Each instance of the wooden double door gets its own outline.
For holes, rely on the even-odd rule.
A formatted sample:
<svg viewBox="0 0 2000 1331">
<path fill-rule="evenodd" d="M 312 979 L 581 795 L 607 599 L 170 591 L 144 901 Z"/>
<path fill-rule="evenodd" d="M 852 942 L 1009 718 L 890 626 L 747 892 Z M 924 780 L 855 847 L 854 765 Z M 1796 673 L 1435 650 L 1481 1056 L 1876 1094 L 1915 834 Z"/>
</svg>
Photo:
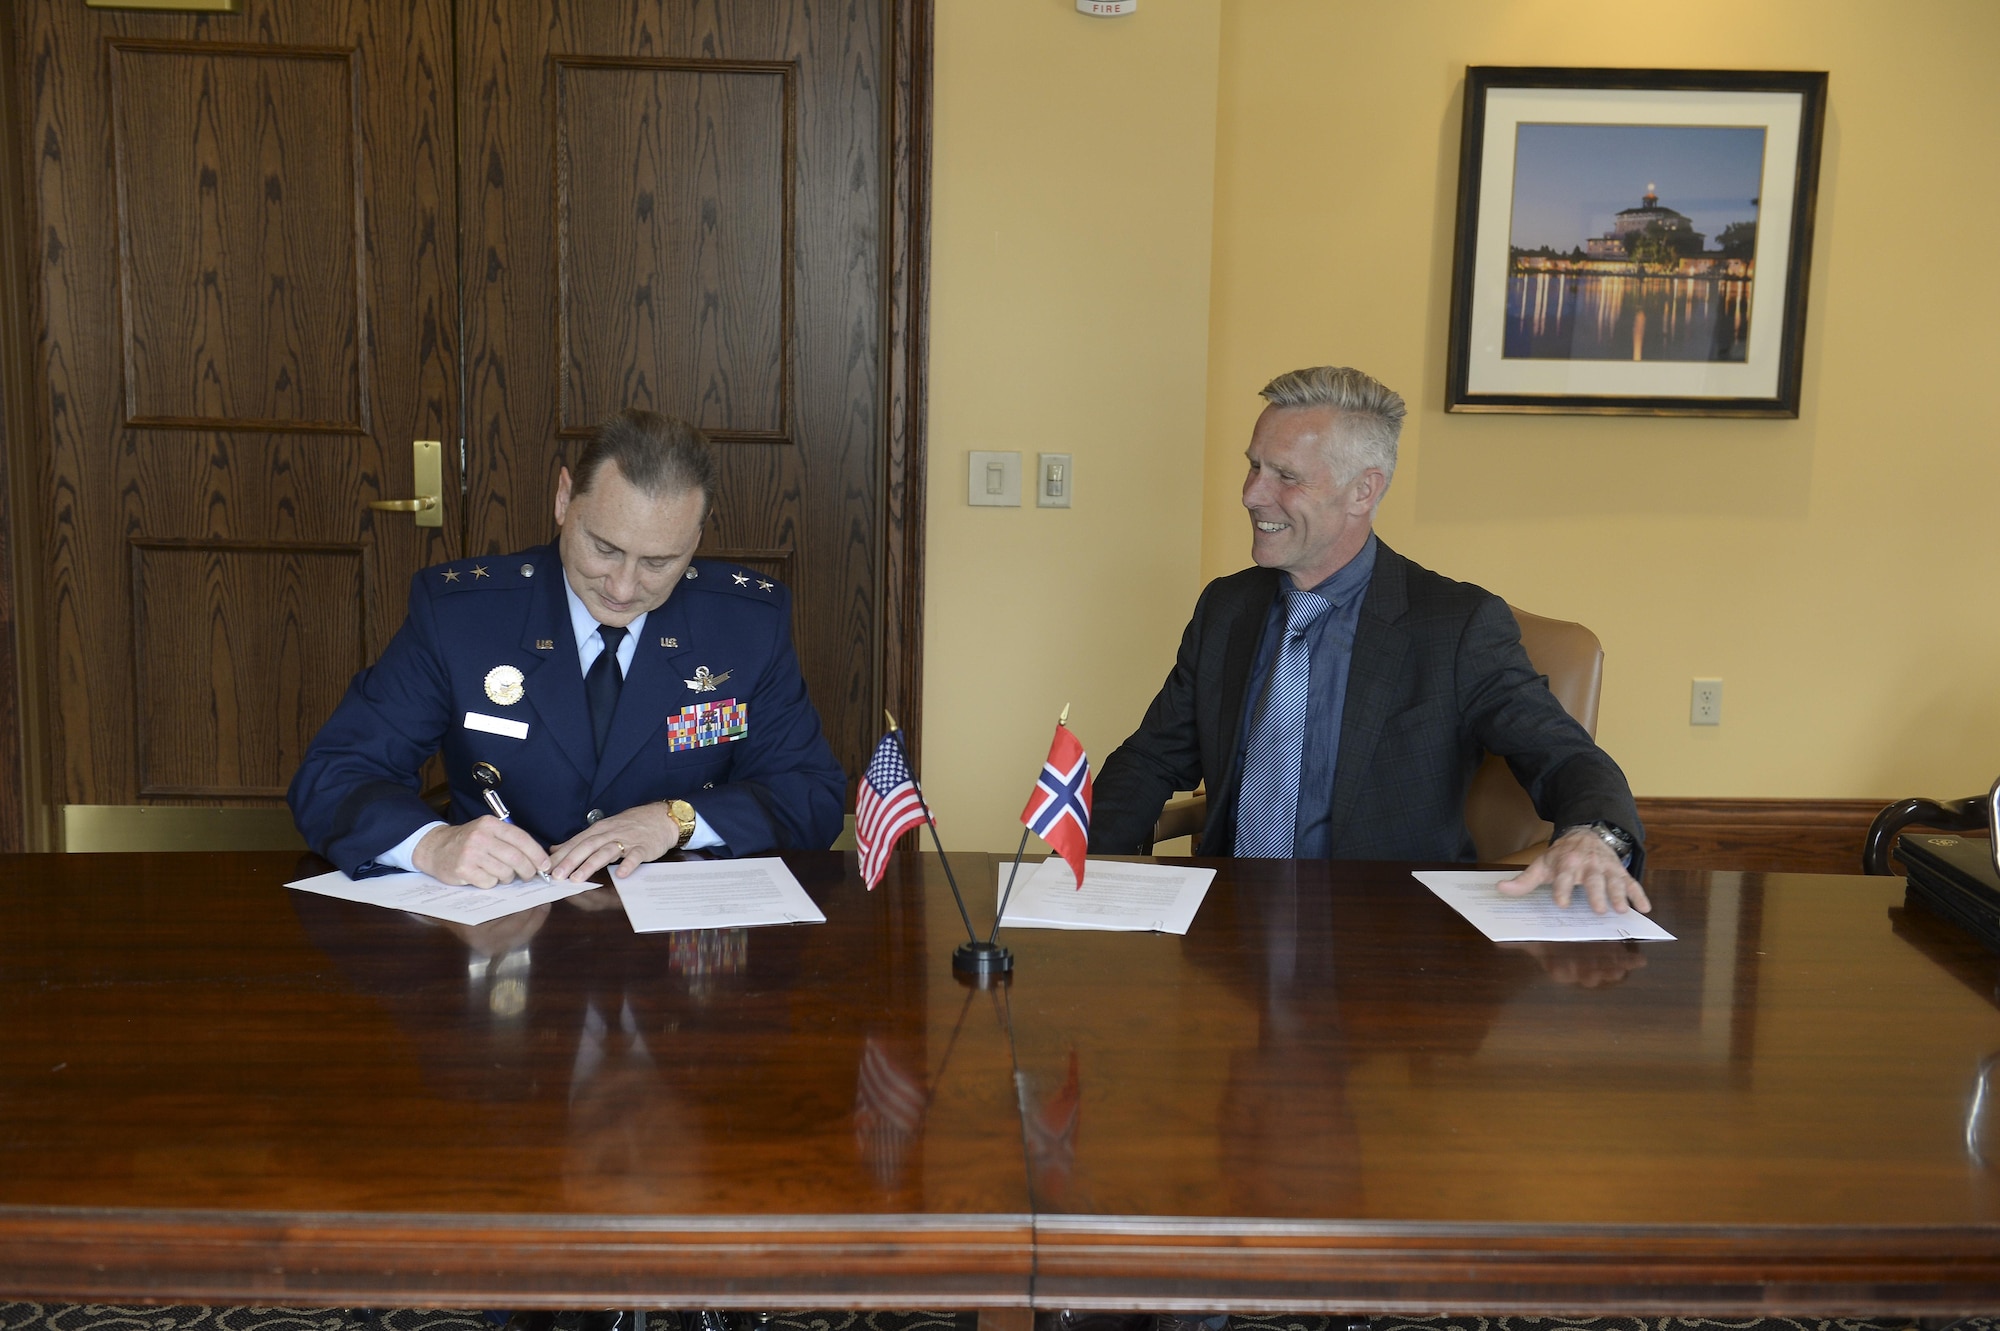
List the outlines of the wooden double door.
<svg viewBox="0 0 2000 1331">
<path fill-rule="evenodd" d="M 704 551 L 750 564 L 792 585 L 803 668 L 838 755 L 852 774 L 864 763 L 884 704 L 914 713 L 919 496 L 921 203 L 928 12 L 909 0 L 830 6 L 787 0 L 240 0 L 238 13 L 200 17 L 85 8 L 84 0 L 32 0 L 12 17 L 26 280 L 33 306 L 22 355 L 32 437 L 14 444 L 15 578 L 24 585 L 24 735 L 46 755 L 42 805 L 277 805 L 306 745 L 356 670 L 377 656 L 403 618 L 411 573 L 430 562 L 550 540 L 554 479 L 597 419 L 633 404 L 692 419 L 719 442 L 723 476 Z M 442 445 L 439 525 L 368 504 L 413 497 L 413 441 Z"/>
</svg>

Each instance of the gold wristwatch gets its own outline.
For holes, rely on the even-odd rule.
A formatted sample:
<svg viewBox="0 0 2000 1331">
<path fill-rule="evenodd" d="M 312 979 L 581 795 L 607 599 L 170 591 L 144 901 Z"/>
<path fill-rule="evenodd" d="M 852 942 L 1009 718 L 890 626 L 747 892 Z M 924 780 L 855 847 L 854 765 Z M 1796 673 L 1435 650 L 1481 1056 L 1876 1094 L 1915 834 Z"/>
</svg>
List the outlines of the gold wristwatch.
<svg viewBox="0 0 2000 1331">
<path fill-rule="evenodd" d="M 692 806 L 684 800 L 675 799 L 663 802 L 678 825 L 679 831 L 678 839 L 672 849 L 677 850 L 687 845 L 696 831 L 696 817 Z"/>
</svg>

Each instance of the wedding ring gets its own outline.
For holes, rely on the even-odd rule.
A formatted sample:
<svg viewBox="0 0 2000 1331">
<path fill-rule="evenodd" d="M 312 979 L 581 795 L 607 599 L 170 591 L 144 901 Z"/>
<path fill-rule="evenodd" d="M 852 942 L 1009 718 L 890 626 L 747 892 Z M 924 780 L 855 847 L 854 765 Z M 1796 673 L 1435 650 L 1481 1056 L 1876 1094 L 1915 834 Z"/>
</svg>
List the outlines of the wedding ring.
<svg viewBox="0 0 2000 1331">
<path fill-rule="evenodd" d="M 621 841 L 615 841 L 619 854 L 622 856 L 626 853 L 626 845 Z"/>
</svg>

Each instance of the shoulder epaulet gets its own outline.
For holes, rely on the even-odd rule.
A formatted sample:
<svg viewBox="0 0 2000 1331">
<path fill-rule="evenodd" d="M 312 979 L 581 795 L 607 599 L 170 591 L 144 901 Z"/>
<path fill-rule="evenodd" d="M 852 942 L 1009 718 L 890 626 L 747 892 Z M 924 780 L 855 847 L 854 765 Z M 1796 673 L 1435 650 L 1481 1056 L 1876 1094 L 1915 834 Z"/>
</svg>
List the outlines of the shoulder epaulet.
<svg viewBox="0 0 2000 1331">
<path fill-rule="evenodd" d="M 441 593 L 505 587 L 518 588 L 531 585 L 537 576 L 544 576 L 543 561 L 527 555 L 487 556 L 464 558 L 424 569 L 420 576 L 433 592 Z"/>
<path fill-rule="evenodd" d="M 781 598 L 786 590 L 784 584 L 754 569 L 722 561 L 696 558 L 683 575 L 683 585 L 700 590 L 737 595 L 760 601 L 775 601 Z"/>
</svg>

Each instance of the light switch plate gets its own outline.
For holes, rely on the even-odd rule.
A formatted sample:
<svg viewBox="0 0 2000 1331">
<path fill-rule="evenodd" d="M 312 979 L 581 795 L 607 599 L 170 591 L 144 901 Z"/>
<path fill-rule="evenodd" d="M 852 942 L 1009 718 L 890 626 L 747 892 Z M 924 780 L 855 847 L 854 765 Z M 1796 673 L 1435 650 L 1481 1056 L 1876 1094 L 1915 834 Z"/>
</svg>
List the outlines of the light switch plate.
<svg viewBox="0 0 2000 1331">
<path fill-rule="evenodd" d="M 1069 508 L 1072 502 L 1073 470 L 1071 454 L 1041 453 L 1038 457 L 1038 465 L 1035 481 L 1035 490 L 1038 507 Z"/>
<path fill-rule="evenodd" d="M 1021 454 L 1016 451 L 969 451 L 968 504 L 975 506 L 1021 507 Z"/>
</svg>

